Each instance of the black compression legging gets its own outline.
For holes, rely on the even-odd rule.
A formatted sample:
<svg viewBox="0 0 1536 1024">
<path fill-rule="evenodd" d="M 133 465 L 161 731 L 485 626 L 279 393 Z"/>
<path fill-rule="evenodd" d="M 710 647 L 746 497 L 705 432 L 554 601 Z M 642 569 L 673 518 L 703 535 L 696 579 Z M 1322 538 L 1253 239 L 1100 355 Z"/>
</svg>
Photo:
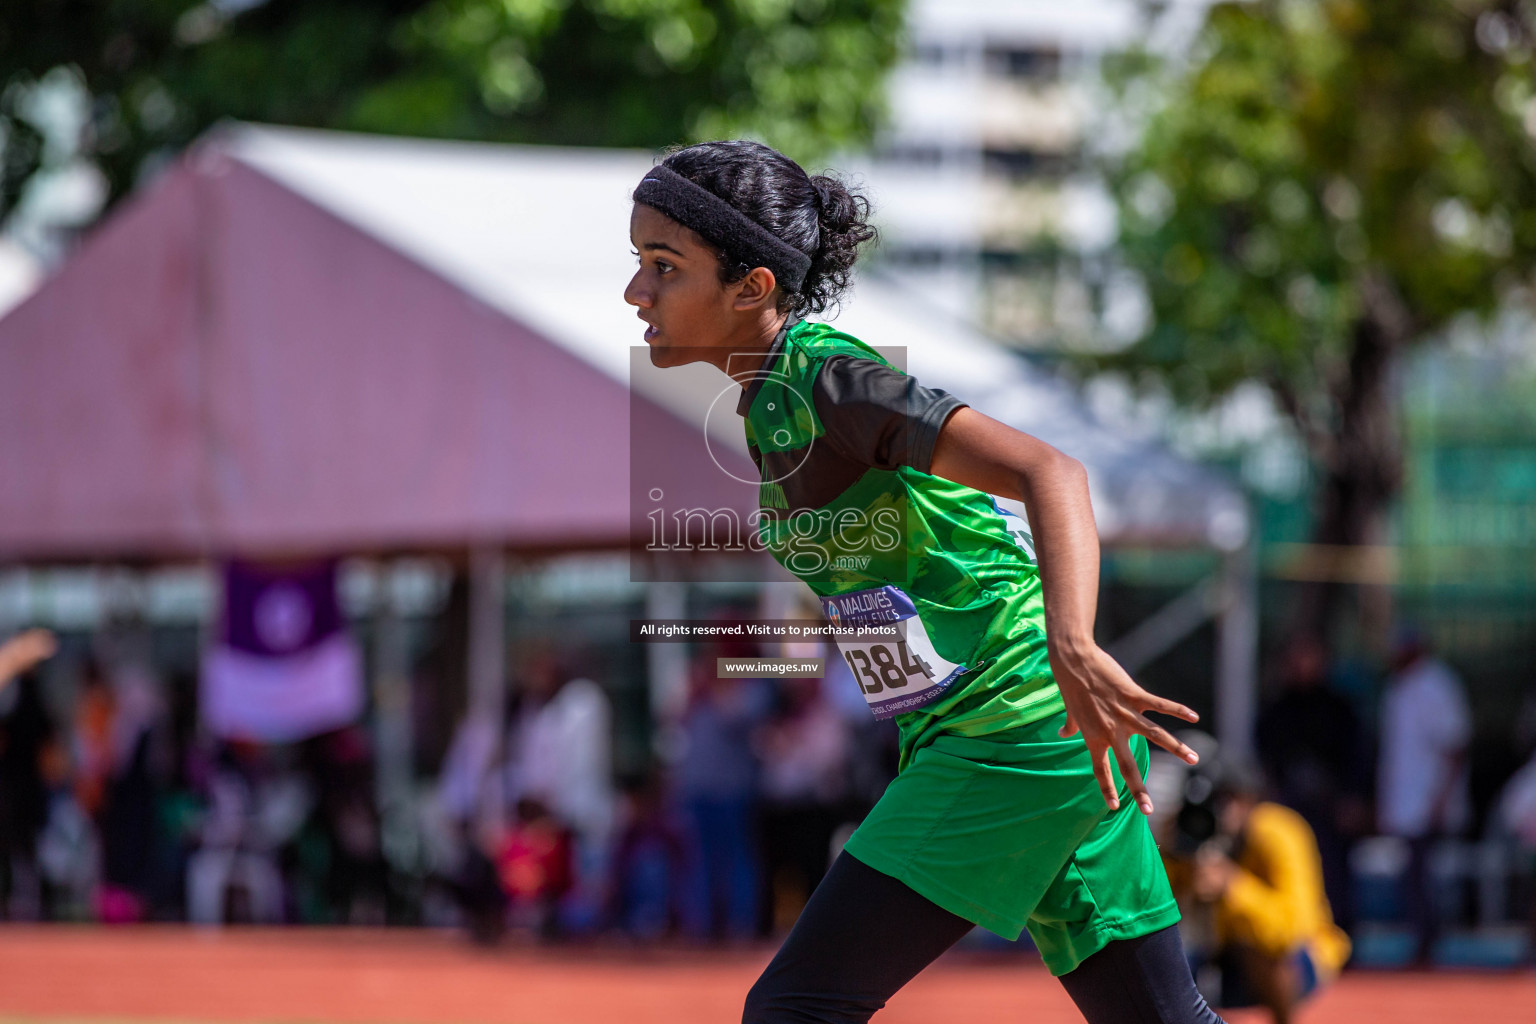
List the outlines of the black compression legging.
<svg viewBox="0 0 1536 1024">
<path fill-rule="evenodd" d="M 902 883 L 842 853 L 821 882 L 782 947 L 748 994 L 742 1024 L 861 1024 L 885 1004 L 894 993 L 971 929 L 971 923 L 941 908 Z M 1144 937 L 1110 943 L 1060 980 L 1089 1024 L 1222 1024 L 1196 991 L 1174 926 Z"/>
</svg>

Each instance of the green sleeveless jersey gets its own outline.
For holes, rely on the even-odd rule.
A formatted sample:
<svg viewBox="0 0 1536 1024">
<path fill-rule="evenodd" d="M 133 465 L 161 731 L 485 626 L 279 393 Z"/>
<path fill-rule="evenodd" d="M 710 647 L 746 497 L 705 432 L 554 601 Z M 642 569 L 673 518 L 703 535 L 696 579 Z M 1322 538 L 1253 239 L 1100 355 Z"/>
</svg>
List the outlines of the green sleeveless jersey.
<svg viewBox="0 0 1536 1024">
<path fill-rule="evenodd" d="M 761 367 L 746 382 L 737 410 L 744 418 L 749 451 L 760 472 L 759 537 L 778 561 L 812 588 L 837 633 L 838 647 L 877 717 L 895 717 L 900 730 L 902 767 L 940 731 L 977 737 L 1022 726 L 1054 714 L 1063 707 L 1046 654 L 1041 584 L 1031 539 L 1023 519 L 1000 508 L 989 494 L 929 474 L 934 445 L 945 419 L 964 403 L 940 390 L 924 388 L 862 342 L 825 324 L 799 322 L 780 335 Z M 883 635 L 858 635 L 857 629 L 883 627 Z"/>
</svg>

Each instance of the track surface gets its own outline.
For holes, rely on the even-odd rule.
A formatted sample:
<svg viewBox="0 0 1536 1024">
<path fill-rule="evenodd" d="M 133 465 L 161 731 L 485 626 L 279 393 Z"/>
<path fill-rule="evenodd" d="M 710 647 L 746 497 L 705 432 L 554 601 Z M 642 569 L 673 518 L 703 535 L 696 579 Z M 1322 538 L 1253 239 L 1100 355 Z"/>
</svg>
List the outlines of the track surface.
<svg viewBox="0 0 1536 1024">
<path fill-rule="evenodd" d="M 629 950 L 474 950 L 453 935 L 415 931 L 279 930 L 200 931 L 174 927 L 119 929 L 56 927 L 0 927 L 0 1020 L 96 1022 L 156 1021 L 285 1024 L 719 1024 L 738 1022 L 742 996 L 772 950 L 727 953 Z M 1536 974 L 1351 974 L 1300 1014 L 1300 1024 L 1411 1024 L 1536 1022 Z M 875 1018 L 876 1024 L 992 1024 L 1078 1024 L 1080 1020 L 1061 990 L 1037 963 L 1015 959 L 984 960 L 954 954 L 928 969 Z M 1233 1014 L 1232 1023 L 1257 1024 L 1260 1016 Z"/>
</svg>

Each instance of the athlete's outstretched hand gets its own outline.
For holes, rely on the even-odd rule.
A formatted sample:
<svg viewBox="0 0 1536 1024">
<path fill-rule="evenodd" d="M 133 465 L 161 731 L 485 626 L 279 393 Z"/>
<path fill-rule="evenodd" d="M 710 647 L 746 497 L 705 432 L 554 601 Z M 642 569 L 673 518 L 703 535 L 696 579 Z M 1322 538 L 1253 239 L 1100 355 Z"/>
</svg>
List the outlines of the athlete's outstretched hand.
<svg viewBox="0 0 1536 1024">
<path fill-rule="evenodd" d="M 1091 642 L 1068 652 L 1052 647 L 1051 662 L 1067 711 L 1067 722 L 1059 732 L 1063 737 L 1081 733 L 1088 747 L 1096 777 L 1107 805 L 1113 810 L 1120 806 L 1110 758 L 1112 752 L 1134 800 L 1144 814 L 1151 815 L 1154 806 L 1137 764 L 1129 748 L 1130 737 L 1138 732 L 1191 764 L 1198 762 L 1198 754 L 1166 729 L 1145 717 L 1145 711 L 1154 711 L 1195 722 L 1199 715 L 1179 703 L 1155 696 L 1138 685 L 1111 656 Z"/>
</svg>

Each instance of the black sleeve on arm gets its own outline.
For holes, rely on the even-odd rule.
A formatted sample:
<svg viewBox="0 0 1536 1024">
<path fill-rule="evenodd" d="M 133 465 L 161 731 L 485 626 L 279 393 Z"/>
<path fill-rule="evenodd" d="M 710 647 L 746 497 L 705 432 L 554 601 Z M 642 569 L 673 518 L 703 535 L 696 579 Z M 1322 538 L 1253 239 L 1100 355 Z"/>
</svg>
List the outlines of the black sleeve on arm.
<svg viewBox="0 0 1536 1024">
<path fill-rule="evenodd" d="M 812 398 L 827 441 L 848 458 L 870 467 L 891 471 L 905 464 L 925 473 L 929 472 L 936 439 L 948 415 L 966 404 L 943 390 L 924 388 L 913 378 L 872 359 L 833 355 L 824 362 L 814 381 Z"/>
</svg>

